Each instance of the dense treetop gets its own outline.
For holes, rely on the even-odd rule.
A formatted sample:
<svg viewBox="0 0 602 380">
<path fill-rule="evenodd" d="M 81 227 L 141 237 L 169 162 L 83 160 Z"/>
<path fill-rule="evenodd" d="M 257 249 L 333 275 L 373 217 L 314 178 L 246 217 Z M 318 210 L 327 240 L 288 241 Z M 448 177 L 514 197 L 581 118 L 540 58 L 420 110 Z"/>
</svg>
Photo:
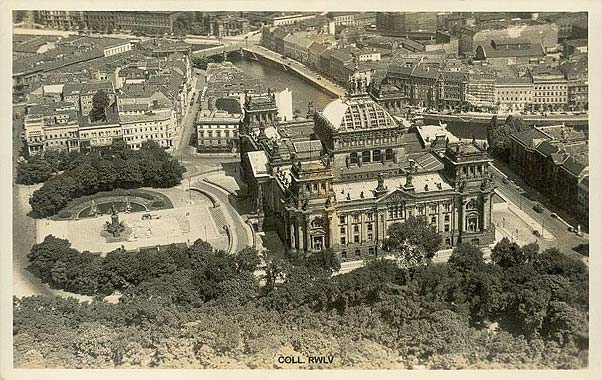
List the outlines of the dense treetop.
<svg viewBox="0 0 602 380">
<path fill-rule="evenodd" d="M 65 240 L 50 237 L 34 247 L 29 258 L 36 274 L 52 284 L 75 292 L 103 295 L 117 289 L 123 293 L 117 305 L 99 301 L 78 303 L 74 300 L 49 297 L 14 299 L 15 366 L 108 367 L 277 368 L 277 355 L 335 355 L 334 368 L 515 368 L 580 368 L 587 365 L 588 333 L 588 271 L 585 265 L 553 249 L 542 252 L 533 244 L 521 247 L 504 239 L 494 248 L 490 263 L 484 260 L 482 252 L 469 244 L 455 248 L 448 264 L 431 264 L 402 270 L 393 260 L 376 259 L 349 273 L 331 276 L 341 266 L 331 251 L 291 256 L 248 248 L 231 256 L 199 240 L 189 247 L 173 245 L 160 252 L 125 253 L 117 250 L 104 256 L 74 251 Z M 304 364 L 293 368 L 318 368 L 326 366 Z"/>
<path fill-rule="evenodd" d="M 64 207 L 74 198 L 99 192 L 112 190 L 118 188 L 137 188 L 146 186 L 157 187 L 171 187 L 180 183 L 185 170 L 178 161 L 156 143 L 152 141 L 145 142 L 139 150 L 132 150 L 122 141 L 114 141 L 112 145 L 84 154 L 69 153 L 56 156 L 48 153 L 41 157 L 34 159 L 38 166 L 40 162 L 47 162 L 55 170 L 65 170 L 59 174 L 48 174 L 48 179 L 41 188 L 33 192 L 29 202 L 32 207 L 32 215 L 37 218 L 52 216 Z M 32 171 L 29 163 L 21 169 L 21 179 L 27 173 Z M 34 182 L 33 175 L 27 175 L 28 182 Z M 46 176 L 36 174 L 38 179 Z"/>
</svg>

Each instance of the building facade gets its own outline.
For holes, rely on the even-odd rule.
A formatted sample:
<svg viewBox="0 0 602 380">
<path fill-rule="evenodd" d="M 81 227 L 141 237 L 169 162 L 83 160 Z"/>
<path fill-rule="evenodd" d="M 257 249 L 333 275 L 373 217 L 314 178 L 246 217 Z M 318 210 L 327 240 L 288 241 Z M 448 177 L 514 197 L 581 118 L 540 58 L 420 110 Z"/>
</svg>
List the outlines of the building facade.
<svg viewBox="0 0 602 380">
<path fill-rule="evenodd" d="M 202 110 L 198 115 L 196 120 L 197 146 L 197 151 L 202 152 L 222 151 L 225 152 L 237 152 L 239 145 L 238 135 L 242 118 L 242 114 L 232 114 L 226 111 L 214 109 L 215 110 Z"/>
<path fill-rule="evenodd" d="M 578 206 L 588 202 L 583 200 L 584 192 L 581 186 L 584 178 L 589 175 L 588 150 L 588 138 L 586 133 L 561 125 L 535 127 L 521 132 L 512 134 L 509 139 L 510 155 L 510 166 L 531 186 L 537 189 L 547 196 L 553 203 L 568 211 L 583 223 L 587 224 L 589 216 L 586 212 L 586 208 Z"/>
<path fill-rule="evenodd" d="M 508 77 L 497 77 L 495 83 L 495 92 L 494 97 L 496 106 L 500 112 L 521 112 L 529 110 L 533 102 L 533 94 L 534 90 L 532 81 L 528 78 Z"/>
<path fill-rule="evenodd" d="M 67 11 L 45 10 L 40 10 L 38 11 L 34 11 L 34 18 L 37 23 L 45 25 L 52 28 L 67 30 L 77 30 L 83 28 L 84 24 L 83 11 Z"/>
<path fill-rule="evenodd" d="M 384 255 L 383 244 L 391 224 L 404 221 L 411 216 L 422 217 L 442 235 L 444 248 L 451 247 L 461 242 L 484 246 L 493 242 L 495 228 L 491 220 L 493 186 L 489 172 L 489 159 L 486 152 L 472 144 L 453 144 L 434 151 L 421 146 L 416 132 L 409 131 L 368 95 L 369 78 L 358 72 L 350 77 L 347 97 L 332 101 L 322 112 L 313 113 L 313 139 L 295 140 L 284 138 L 277 124 L 256 123 L 246 119 L 241 130 L 241 164 L 257 212 L 251 218 L 257 228 L 275 229 L 289 251 L 318 251 L 325 248 L 332 248 L 343 261 L 362 259 Z"/>
<path fill-rule="evenodd" d="M 533 110 L 538 111 L 555 111 L 566 110 L 568 106 L 568 84 L 566 79 L 562 72 L 557 68 L 553 68 L 548 66 L 535 66 L 530 69 L 528 73 L 533 83 Z"/>
</svg>

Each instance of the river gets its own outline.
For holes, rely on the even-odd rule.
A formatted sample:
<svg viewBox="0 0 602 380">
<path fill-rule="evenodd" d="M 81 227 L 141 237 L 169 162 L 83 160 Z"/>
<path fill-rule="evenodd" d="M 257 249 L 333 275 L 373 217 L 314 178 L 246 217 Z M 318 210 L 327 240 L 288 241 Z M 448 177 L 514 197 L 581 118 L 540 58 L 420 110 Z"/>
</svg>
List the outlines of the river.
<svg viewBox="0 0 602 380">
<path fill-rule="evenodd" d="M 303 117 L 306 114 L 308 102 L 313 101 L 315 110 L 321 110 L 335 98 L 327 93 L 312 85 L 308 82 L 292 73 L 281 69 L 281 66 L 265 61 L 257 61 L 249 59 L 236 57 L 232 60 L 233 64 L 250 75 L 260 80 L 263 86 L 279 91 L 288 88 L 292 91 L 293 105 L 293 110 L 298 109 Z M 480 125 L 473 125 L 469 126 L 450 123 L 447 129 L 456 136 L 465 139 L 486 139 L 487 129 L 487 123 Z"/>
<path fill-rule="evenodd" d="M 260 80 L 262 85 L 276 91 L 280 91 L 286 88 L 292 90 L 293 110 L 297 109 L 301 112 L 301 116 L 305 116 L 309 102 L 313 100 L 314 109 L 320 111 L 335 98 L 307 82 L 303 79 L 291 73 L 278 68 L 278 66 L 267 62 L 260 62 L 244 58 L 233 59 L 232 63 L 248 74 Z"/>
</svg>

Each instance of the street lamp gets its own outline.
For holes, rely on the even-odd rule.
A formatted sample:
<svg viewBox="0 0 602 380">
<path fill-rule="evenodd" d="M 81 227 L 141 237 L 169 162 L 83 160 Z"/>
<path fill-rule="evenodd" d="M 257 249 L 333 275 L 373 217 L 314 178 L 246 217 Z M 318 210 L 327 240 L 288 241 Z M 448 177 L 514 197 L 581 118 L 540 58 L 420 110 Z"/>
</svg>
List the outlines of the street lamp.
<svg viewBox="0 0 602 380">
<path fill-rule="evenodd" d="M 188 179 L 188 184 L 189 200 L 191 204 L 191 178 L 190 176 L 186 179 Z"/>
</svg>

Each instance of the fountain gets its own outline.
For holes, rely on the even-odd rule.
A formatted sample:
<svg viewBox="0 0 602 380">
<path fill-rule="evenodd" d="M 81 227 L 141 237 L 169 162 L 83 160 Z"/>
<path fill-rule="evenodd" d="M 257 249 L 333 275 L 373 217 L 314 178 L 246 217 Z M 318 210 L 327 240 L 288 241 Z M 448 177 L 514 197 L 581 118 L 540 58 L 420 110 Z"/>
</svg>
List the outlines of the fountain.
<svg viewBox="0 0 602 380">
<path fill-rule="evenodd" d="M 96 206 L 96 204 L 94 200 L 92 200 L 92 205 L 90 209 L 89 214 L 90 216 L 94 216 L 94 217 L 98 214 L 98 210 Z"/>
<path fill-rule="evenodd" d="M 111 207 L 111 222 L 106 221 L 106 228 L 107 232 L 111 233 L 113 237 L 118 237 L 119 235 L 125 228 L 121 222 L 119 222 L 119 217 L 115 208 L 114 204 L 112 204 Z"/>
<path fill-rule="evenodd" d="M 121 237 L 121 234 L 126 230 L 126 226 L 121 222 L 119 221 L 119 217 L 114 205 L 113 203 L 111 206 L 111 221 L 105 221 L 105 232 L 109 234 L 113 239 Z"/>
</svg>

